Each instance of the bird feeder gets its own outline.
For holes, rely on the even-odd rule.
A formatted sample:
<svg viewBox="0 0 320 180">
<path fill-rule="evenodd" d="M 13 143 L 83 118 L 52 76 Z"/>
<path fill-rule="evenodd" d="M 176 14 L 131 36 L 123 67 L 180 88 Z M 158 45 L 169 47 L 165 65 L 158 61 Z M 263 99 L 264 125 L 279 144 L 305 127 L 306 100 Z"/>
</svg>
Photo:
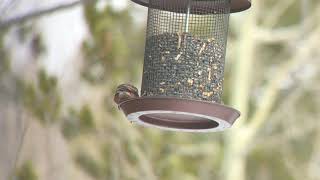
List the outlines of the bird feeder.
<svg viewBox="0 0 320 180">
<path fill-rule="evenodd" d="M 199 132 L 220 131 L 230 127 L 240 115 L 239 111 L 221 104 L 221 99 L 223 88 L 224 70 L 229 17 L 230 13 L 238 12 L 248 9 L 251 5 L 250 1 L 246 0 L 131 0 L 148 8 L 147 32 L 141 92 L 141 97 L 136 96 L 130 97 L 117 103 L 130 121 L 139 124 L 169 130 Z"/>
</svg>

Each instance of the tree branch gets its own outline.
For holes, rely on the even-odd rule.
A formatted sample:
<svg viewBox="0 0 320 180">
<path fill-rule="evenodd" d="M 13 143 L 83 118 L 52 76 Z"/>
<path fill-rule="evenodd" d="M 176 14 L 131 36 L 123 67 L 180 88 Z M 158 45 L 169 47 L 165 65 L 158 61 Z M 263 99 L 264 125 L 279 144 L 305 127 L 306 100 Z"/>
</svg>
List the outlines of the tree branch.
<svg viewBox="0 0 320 180">
<path fill-rule="evenodd" d="M 231 89 L 238 89 L 231 94 L 231 105 L 235 108 L 241 111 L 241 116 L 236 125 L 243 124 L 245 120 L 246 122 L 248 109 L 249 90 L 251 85 L 251 81 L 252 65 L 254 61 L 254 56 L 255 48 L 258 42 L 251 38 L 252 34 L 255 34 L 256 27 L 257 5 L 259 3 L 255 3 L 253 9 L 251 13 L 242 24 L 243 26 L 239 30 L 238 35 L 239 33 L 238 48 L 236 54 L 237 58 L 233 67 L 234 67 L 232 75 L 232 85 Z"/>
<path fill-rule="evenodd" d="M 283 14 L 285 12 L 286 12 L 295 1 L 296 0 L 287 0 L 283 1 L 279 1 L 279 3 L 276 3 L 274 8 L 270 11 L 268 12 L 272 12 L 272 15 L 270 16 L 266 16 L 266 18 L 264 20 L 263 25 L 266 26 L 271 27 L 275 26 L 275 25 L 279 20 Z"/>
<path fill-rule="evenodd" d="M 317 21 L 319 17 L 320 5 L 318 5 L 314 10 L 312 14 L 308 15 L 304 15 L 300 24 L 293 25 L 288 27 L 280 28 L 268 28 L 260 27 L 256 29 L 257 33 L 253 34 L 255 38 L 259 41 L 262 41 L 262 43 L 270 43 L 288 41 L 294 41 L 301 37 L 302 36 L 303 38 L 310 28 L 311 24 Z M 298 27 L 300 26 L 301 28 Z"/>
<path fill-rule="evenodd" d="M 24 22 L 28 20 L 40 17 L 44 15 L 45 15 L 56 12 L 61 10 L 65 10 L 76 6 L 83 3 L 90 3 L 96 1 L 94 0 L 75 0 L 75 1 L 64 4 L 60 4 L 53 7 L 46 8 L 32 11 L 32 12 L 27 13 L 20 16 L 10 18 L 6 20 L 0 21 L 0 29 L 8 27 L 12 25 Z"/>
<path fill-rule="evenodd" d="M 313 30 L 315 31 L 311 34 L 306 42 L 310 42 L 309 43 L 301 47 L 300 49 L 294 57 L 294 58 L 285 63 L 280 69 L 273 77 L 275 77 L 275 78 L 271 80 L 270 84 L 267 87 L 264 96 L 261 101 L 261 104 L 256 111 L 252 117 L 248 126 L 251 131 L 251 135 L 252 137 L 255 133 L 262 125 L 265 121 L 267 116 L 270 112 L 278 94 L 281 84 L 287 77 L 288 73 L 289 73 L 298 66 L 305 62 L 306 58 L 305 58 L 307 54 L 308 54 L 312 51 L 317 49 L 319 47 L 315 44 L 319 42 L 318 41 L 320 33 L 319 34 L 320 27 L 317 28 L 319 29 Z"/>
<path fill-rule="evenodd" d="M 300 33 L 299 29 L 298 31 L 297 28 L 299 26 L 290 26 L 292 27 L 280 28 L 276 29 L 258 28 L 255 30 L 258 32 L 253 35 L 255 39 L 262 43 L 271 43 L 286 42 L 293 41 L 299 37 Z"/>
<path fill-rule="evenodd" d="M 7 13 L 10 9 L 16 6 L 19 0 L 7 0 L 9 1 L 4 1 L 2 5 L 0 2 L 0 17 L 1 17 Z"/>
<path fill-rule="evenodd" d="M 231 96 L 231 102 L 232 106 L 241 111 L 241 118 L 237 122 L 236 126 L 230 133 L 226 134 L 226 141 L 225 153 L 223 162 L 222 167 L 222 176 L 226 180 L 232 180 L 236 179 L 241 180 L 246 180 L 246 172 L 245 167 L 246 165 L 244 149 L 243 145 L 246 145 L 248 139 L 246 133 L 244 124 L 247 119 L 247 117 L 249 106 L 249 93 L 251 85 L 251 75 L 253 70 L 253 66 L 254 58 L 255 48 L 259 42 L 257 42 L 251 37 L 255 32 L 257 25 L 257 18 L 259 6 L 258 0 L 253 6 L 251 13 L 246 17 L 238 31 L 239 42 L 237 52 L 237 58 L 233 67 L 234 67 L 232 75 L 232 85 L 231 89 L 237 89 Z"/>
</svg>

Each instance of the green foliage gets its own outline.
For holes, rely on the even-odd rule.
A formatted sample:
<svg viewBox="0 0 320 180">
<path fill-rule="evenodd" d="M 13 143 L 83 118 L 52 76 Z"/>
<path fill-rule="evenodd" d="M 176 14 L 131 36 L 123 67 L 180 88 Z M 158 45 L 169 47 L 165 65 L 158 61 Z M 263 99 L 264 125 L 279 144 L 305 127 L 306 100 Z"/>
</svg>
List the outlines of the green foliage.
<svg viewBox="0 0 320 180">
<path fill-rule="evenodd" d="M 0 63 L 0 76 L 2 75 L 10 70 L 11 64 L 9 59 L 6 53 L 5 52 L 1 52 L 2 50 L 1 48 L 0 50 L 0 56 L 4 58 Z"/>
<path fill-rule="evenodd" d="M 44 70 L 40 70 L 38 74 L 38 80 L 36 85 L 29 83 L 24 83 L 23 86 L 24 103 L 26 108 L 43 124 L 53 123 L 60 118 L 61 99 L 59 90 L 58 88 L 57 79 L 48 75 Z"/>
<path fill-rule="evenodd" d="M 39 71 L 38 76 L 38 84 L 41 91 L 44 95 L 48 95 L 53 91 L 50 91 L 55 89 L 57 85 L 57 81 L 56 78 L 52 77 L 49 77 L 45 71 L 45 69 L 44 71 L 43 69 Z"/>
<path fill-rule="evenodd" d="M 317 102 L 317 98 L 314 98 L 318 96 L 317 93 L 312 92 L 311 90 L 307 90 L 297 101 L 296 106 L 300 108 L 306 114 L 316 114 L 319 110 L 319 108 Z M 303 104 L 300 103 L 303 102 Z"/>
<path fill-rule="evenodd" d="M 69 140 L 75 137 L 80 134 L 79 128 L 78 117 L 77 119 L 77 114 L 76 110 L 75 110 L 71 108 L 66 118 L 65 117 L 62 126 L 62 132 L 65 138 L 67 138 Z"/>
<path fill-rule="evenodd" d="M 109 144 L 104 144 L 100 149 L 100 154 L 99 154 L 101 158 L 97 158 L 85 151 L 78 151 L 74 159 L 77 165 L 85 172 L 93 178 L 98 180 L 99 179 L 103 180 L 108 179 L 110 179 L 111 175 L 112 164 L 111 159 L 112 152 L 110 148 Z M 117 163 L 119 162 L 114 162 Z"/>
<path fill-rule="evenodd" d="M 7 72 L 10 68 L 10 63 L 9 56 L 6 49 L 5 50 L 4 43 L 4 36 L 6 33 L 5 31 L 1 30 L 0 31 L 0 78 L 1 76 L 1 75 Z"/>
<path fill-rule="evenodd" d="M 80 127 L 80 128 L 84 130 L 88 130 L 93 129 L 95 125 L 94 126 L 94 122 L 92 112 L 89 106 L 87 105 L 83 105 L 79 113 Z"/>
<path fill-rule="evenodd" d="M 14 180 L 38 180 L 38 177 L 36 172 L 31 161 L 28 161 L 24 163 L 16 172 L 16 179 Z"/>
<path fill-rule="evenodd" d="M 39 57 L 46 49 L 42 39 L 42 34 L 34 30 L 34 26 L 31 24 L 21 24 L 17 26 L 18 30 L 18 40 L 22 43 L 27 42 L 27 40 L 31 40 L 30 42 L 32 54 L 36 57 L 35 58 Z"/>
<path fill-rule="evenodd" d="M 313 131 L 304 133 L 304 135 L 296 138 L 290 138 L 290 139 L 286 145 L 290 151 L 287 152 L 292 162 L 298 162 L 302 164 L 308 164 L 308 163 L 311 157 L 312 159 L 312 154 L 314 150 L 315 144 L 316 143 L 313 143 L 318 141 L 317 136 L 317 129 L 316 129 Z"/>
<path fill-rule="evenodd" d="M 33 55 L 37 58 L 38 57 L 46 51 L 46 48 L 43 41 L 41 34 L 36 34 L 32 37 L 31 46 Z"/>
<path fill-rule="evenodd" d="M 30 33 L 31 35 L 33 31 L 32 25 L 26 24 L 21 24 L 20 26 L 19 24 L 18 31 L 18 37 L 20 42 L 25 42 L 30 37 Z"/>
<path fill-rule="evenodd" d="M 138 30 L 133 26 L 131 14 L 130 13 L 130 9 L 126 9 L 122 11 L 117 11 L 108 5 L 103 9 L 98 11 L 95 4 L 93 3 L 85 6 L 85 15 L 92 38 L 84 42 L 82 47 L 86 61 L 85 62 L 86 64 L 81 74 L 84 79 L 94 84 L 107 81 L 110 83 L 118 83 L 118 79 L 124 77 L 123 74 L 128 74 L 128 77 L 134 80 L 137 76 L 135 67 L 139 69 L 136 62 L 137 60 L 141 61 L 143 44 L 135 42 L 134 46 L 127 42 L 142 32 Z M 135 52 L 137 47 L 141 47 L 141 54 L 137 55 Z M 130 59 L 130 61 L 126 60 Z"/>
<path fill-rule="evenodd" d="M 283 156 L 284 155 L 279 152 L 279 150 L 273 149 L 269 149 L 265 150 L 259 149 L 249 155 L 248 162 L 247 170 L 248 176 L 248 180 L 252 180 L 261 179 L 262 176 L 266 179 L 279 179 L 293 180 L 293 178 L 291 175 L 284 162 Z"/>
<path fill-rule="evenodd" d="M 92 177 L 97 179 L 103 177 L 105 170 L 104 170 L 102 165 L 101 162 L 100 162 L 96 160 L 90 155 L 87 153 L 83 151 L 76 153 L 75 161 L 79 167 L 83 170 L 89 175 Z"/>
<path fill-rule="evenodd" d="M 300 11 L 301 6 L 301 2 L 299 1 L 294 1 L 296 2 L 292 4 L 283 15 L 283 16 L 280 17 L 278 22 L 277 25 L 278 26 L 288 26 L 298 24 L 300 23 L 301 17 L 299 13 L 296 13 Z"/>
<path fill-rule="evenodd" d="M 128 160 L 131 164 L 136 164 L 138 163 L 138 159 L 137 155 L 134 150 L 134 148 L 132 142 L 128 141 L 127 140 L 124 144 L 124 149 L 125 149 Z"/>
<path fill-rule="evenodd" d="M 71 108 L 68 115 L 65 119 L 62 125 L 62 132 L 66 138 L 70 140 L 75 137 L 82 134 L 83 135 L 92 132 L 95 128 L 94 115 L 93 117 L 92 111 L 89 106 L 90 105 L 83 105 L 79 111 L 79 112 Z"/>
<path fill-rule="evenodd" d="M 100 154 L 102 158 L 102 162 L 101 166 L 103 167 L 104 171 L 104 177 L 109 177 L 111 173 L 112 163 L 111 159 L 112 153 L 110 144 L 106 143 L 107 144 L 101 145 L 103 146 L 98 148 L 100 148 Z"/>
</svg>

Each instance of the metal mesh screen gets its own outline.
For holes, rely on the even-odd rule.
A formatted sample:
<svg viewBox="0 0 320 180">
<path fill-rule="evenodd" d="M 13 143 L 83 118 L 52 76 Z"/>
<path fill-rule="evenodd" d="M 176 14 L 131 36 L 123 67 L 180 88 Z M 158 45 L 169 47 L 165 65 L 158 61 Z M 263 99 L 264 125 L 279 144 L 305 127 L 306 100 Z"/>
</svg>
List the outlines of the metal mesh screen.
<svg viewBox="0 0 320 180">
<path fill-rule="evenodd" d="M 162 96 L 183 98 L 208 101 L 220 103 L 221 99 L 224 73 L 224 64 L 230 7 L 230 0 L 208 0 L 204 1 L 196 0 L 149 0 L 147 34 L 141 95 L 144 96 Z"/>
</svg>

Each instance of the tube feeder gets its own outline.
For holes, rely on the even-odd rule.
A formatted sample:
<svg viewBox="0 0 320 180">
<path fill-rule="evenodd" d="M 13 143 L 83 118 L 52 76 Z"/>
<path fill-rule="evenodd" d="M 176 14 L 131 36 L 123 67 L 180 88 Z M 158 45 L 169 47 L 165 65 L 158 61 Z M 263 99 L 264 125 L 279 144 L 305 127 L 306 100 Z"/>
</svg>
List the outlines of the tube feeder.
<svg viewBox="0 0 320 180">
<path fill-rule="evenodd" d="M 147 29 L 142 82 L 140 97 L 137 88 L 130 85 L 124 84 L 119 86 L 115 95 L 115 101 L 126 116 L 129 121 L 146 126 L 155 127 L 167 130 L 195 132 L 205 132 L 222 131 L 232 126 L 236 119 L 240 116 L 240 112 L 221 103 L 223 88 L 224 70 L 229 18 L 229 14 L 242 11 L 250 8 L 251 2 L 247 0 L 131 0 L 136 3 L 148 7 L 148 14 Z"/>
</svg>

